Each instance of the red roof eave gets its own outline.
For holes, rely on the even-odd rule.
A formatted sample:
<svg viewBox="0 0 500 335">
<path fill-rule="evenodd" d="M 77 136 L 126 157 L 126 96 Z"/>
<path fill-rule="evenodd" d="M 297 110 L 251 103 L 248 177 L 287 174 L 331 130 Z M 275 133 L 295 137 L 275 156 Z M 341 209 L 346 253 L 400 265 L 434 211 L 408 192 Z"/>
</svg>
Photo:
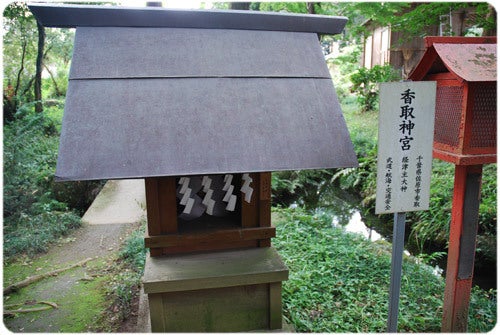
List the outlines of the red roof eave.
<svg viewBox="0 0 500 335">
<path fill-rule="evenodd" d="M 422 80 L 429 72 L 438 59 L 441 61 L 448 71 L 454 75 L 458 80 L 474 82 L 481 81 L 496 81 L 496 37 L 426 37 L 424 40 L 427 48 L 422 58 L 410 75 L 409 79 L 417 81 Z"/>
</svg>

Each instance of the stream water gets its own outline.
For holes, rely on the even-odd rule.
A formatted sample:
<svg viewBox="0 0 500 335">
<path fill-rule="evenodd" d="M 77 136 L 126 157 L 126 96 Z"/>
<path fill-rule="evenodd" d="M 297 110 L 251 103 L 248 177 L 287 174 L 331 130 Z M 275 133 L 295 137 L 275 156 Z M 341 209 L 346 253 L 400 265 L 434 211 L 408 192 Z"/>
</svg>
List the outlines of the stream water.
<svg viewBox="0 0 500 335">
<path fill-rule="evenodd" d="M 335 187 L 321 187 L 315 196 L 309 196 L 307 200 L 301 199 L 290 206 L 298 206 L 297 202 L 309 208 L 313 208 L 317 211 L 322 211 L 327 213 L 332 216 L 332 226 L 343 227 L 346 231 L 360 234 L 372 241 L 382 240 L 392 241 L 392 222 L 385 222 L 378 216 L 372 214 L 362 206 L 359 197 L 356 196 Z M 485 289 L 496 288 L 496 268 L 486 272 L 475 270 L 473 283 Z M 433 272 L 437 275 L 445 277 L 446 259 L 446 255 L 439 261 L 432 265 L 434 268 Z M 408 228 L 405 235 L 408 239 Z M 410 255 L 409 251 L 405 250 L 406 254 Z"/>
</svg>

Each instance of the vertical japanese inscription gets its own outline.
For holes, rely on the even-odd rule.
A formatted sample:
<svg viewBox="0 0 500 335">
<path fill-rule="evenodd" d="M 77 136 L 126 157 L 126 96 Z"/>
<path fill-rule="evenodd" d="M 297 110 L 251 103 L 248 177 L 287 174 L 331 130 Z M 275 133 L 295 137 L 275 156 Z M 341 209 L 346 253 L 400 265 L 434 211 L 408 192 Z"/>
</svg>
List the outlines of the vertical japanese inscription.
<svg viewBox="0 0 500 335">
<path fill-rule="evenodd" d="M 422 176 L 423 160 L 423 156 L 419 155 L 416 160 L 416 171 L 415 182 L 415 186 L 414 193 L 415 191 L 414 203 L 414 207 L 417 207 L 415 208 L 421 207 L 421 205 L 420 200 L 421 200 L 420 196 L 422 184 Z"/>
<path fill-rule="evenodd" d="M 411 89 L 406 89 L 401 95 L 401 99 L 404 105 L 400 107 L 401 111 L 400 117 L 401 121 L 399 125 L 399 131 L 401 132 L 401 136 L 399 140 L 401 144 L 401 149 L 404 151 L 411 149 L 411 141 L 415 140 L 411 135 L 413 130 L 415 126 L 413 119 L 415 119 L 414 112 L 414 108 L 410 106 L 415 98 L 415 92 L 410 90 Z"/>
<path fill-rule="evenodd" d="M 385 184 L 386 188 L 385 189 L 385 210 L 389 210 L 391 209 L 392 199 L 392 180 L 393 178 L 392 173 L 392 169 L 393 161 L 392 157 L 388 157 L 386 160 L 386 167 Z"/>
</svg>

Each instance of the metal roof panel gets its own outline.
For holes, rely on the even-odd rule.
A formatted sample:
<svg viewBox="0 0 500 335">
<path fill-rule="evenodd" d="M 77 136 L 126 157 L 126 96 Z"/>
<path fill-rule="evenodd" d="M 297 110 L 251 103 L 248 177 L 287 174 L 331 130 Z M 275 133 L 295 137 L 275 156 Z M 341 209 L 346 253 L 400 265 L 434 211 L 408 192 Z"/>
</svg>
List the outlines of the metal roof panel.
<svg viewBox="0 0 500 335">
<path fill-rule="evenodd" d="M 228 173 L 345 167 L 357 165 L 357 161 L 332 83 L 330 79 L 290 78 L 172 78 L 168 79 L 123 79 L 71 80 L 68 89 L 56 175 L 59 180 L 79 180 Z"/>
<path fill-rule="evenodd" d="M 320 15 L 311 15 L 252 11 L 196 10 L 178 10 L 155 7 L 138 8 L 94 5 L 66 5 L 54 4 L 50 5 L 33 3 L 28 5 L 42 25 L 49 27 L 80 27 L 87 26 L 102 27 L 106 26 L 125 27 L 161 27 L 184 28 L 221 29 L 233 29 L 279 31 L 296 31 L 329 34 L 337 34 L 342 32 L 348 19 L 343 17 Z"/>
<path fill-rule="evenodd" d="M 219 29 L 162 28 L 96 27 L 79 27 L 76 32 L 73 60 L 69 79 L 112 78 L 150 78 L 183 77 L 314 77 L 331 78 L 316 36 L 312 33 Z"/>
<path fill-rule="evenodd" d="M 159 8 L 130 8 L 101 6 L 31 5 L 31 9 L 42 25 L 56 27 L 77 27 L 74 52 L 64 114 L 56 173 L 58 180 L 83 180 L 251 172 L 357 166 L 357 161 L 332 83 L 315 33 L 340 33 L 347 19 L 338 17 L 240 11 L 182 11 Z"/>
</svg>

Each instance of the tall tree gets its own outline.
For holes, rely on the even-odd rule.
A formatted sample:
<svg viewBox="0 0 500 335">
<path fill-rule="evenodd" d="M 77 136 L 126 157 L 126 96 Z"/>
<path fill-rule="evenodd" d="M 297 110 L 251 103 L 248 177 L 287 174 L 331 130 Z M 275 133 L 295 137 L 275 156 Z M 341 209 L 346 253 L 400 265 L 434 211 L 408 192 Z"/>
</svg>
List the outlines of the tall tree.
<svg viewBox="0 0 500 335">
<path fill-rule="evenodd" d="M 37 21 L 38 40 L 38 44 L 36 64 L 36 70 L 34 86 L 35 110 L 37 113 L 43 112 L 42 95 L 42 80 L 43 62 L 45 39 L 45 28 Z"/>
<path fill-rule="evenodd" d="M 34 69 L 34 64 L 33 53 L 36 49 L 35 41 L 36 31 L 36 27 L 27 7 L 25 4 L 13 2 L 5 8 L 4 13 L 3 27 L 4 31 L 3 38 L 3 64 L 4 68 L 3 115 L 4 122 L 12 121 L 21 100 L 25 99 L 25 93 L 29 96 L 31 87 L 33 83 L 30 75 Z"/>
<path fill-rule="evenodd" d="M 307 2 L 306 4 L 308 13 L 311 14 L 316 14 L 315 7 L 315 3 L 311 2 Z M 318 6 L 320 5 L 318 2 Z"/>
<path fill-rule="evenodd" d="M 230 2 L 229 7 L 229 9 L 236 10 L 249 10 L 250 8 L 250 2 Z"/>
<path fill-rule="evenodd" d="M 3 89 L 3 114 L 4 122 L 8 122 L 13 120 L 16 112 L 23 103 L 35 101 L 35 109 L 41 113 L 42 86 L 44 98 L 57 98 L 63 96 L 66 90 L 68 70 L 72 53 L 74 33 L 74 29 L 46 29 L 38 24 L 24 2 L 13 2 L 4 8 L 3 27 L 3 66 L 4 72 Z M 42 76 L 42 69 L 45 69 L 50 76 L 51 81 L 46 83 Z"/>
<path fill-rule="evenodd" d="M 468 23 L 484 30 L 482 35 L 489 34 L 487 35 L 496 34 L 496 13 L 494 8 L 486 2 L 473 3 L 465 2 L 427 2 L 423 3 L 413 2 L 371 2 L 367 3 L 363 2 L 341 2 L 329 8 L 336 12 L 334 15 L 343 15 L 349 18 L 347 28 L 352 38 L 363 36 L 364 28 L 362 23 L 369 20 L 381 26 L 390 26 L 393 31 L 404 31 L 406 36 L 410 39 L 416 37 L 421 37 L 425 32 L 427 27 L 440 24 L 440 17 L 454 11 L 472 8 L 476 11 L 476 15 L 471 18 L 475 21 Z"/>
<path fill-rule="evenodd" d="M 453 11 L 472 7 L 477 11 L 472 24 L 483 29 L 483 35 L 496 35 L 496 12 L 493 6 L 485 2 L 470 3 L 466 2 L 425 2 L 421 3 L 403 2 L 344 2 L 272 2 L 252 3 L 250 7 L 254 8 L 254 4 L 259 4 L 258 8 L 263 11 L 284 11 L 292 13 L 310 13 L 340 16 L 345 16 L 349 19 L 346 26 L 346 38 L 350 40 L 361 40 L 365 29 L 363 23 L 369 20 L 381 26 L 390 26 L 394 30 L 404 30 L 406 35 L 410 38 L 422 36 L 428 26 L 440 24 L 440 15 L 445 15 Z"/>
</svg>

